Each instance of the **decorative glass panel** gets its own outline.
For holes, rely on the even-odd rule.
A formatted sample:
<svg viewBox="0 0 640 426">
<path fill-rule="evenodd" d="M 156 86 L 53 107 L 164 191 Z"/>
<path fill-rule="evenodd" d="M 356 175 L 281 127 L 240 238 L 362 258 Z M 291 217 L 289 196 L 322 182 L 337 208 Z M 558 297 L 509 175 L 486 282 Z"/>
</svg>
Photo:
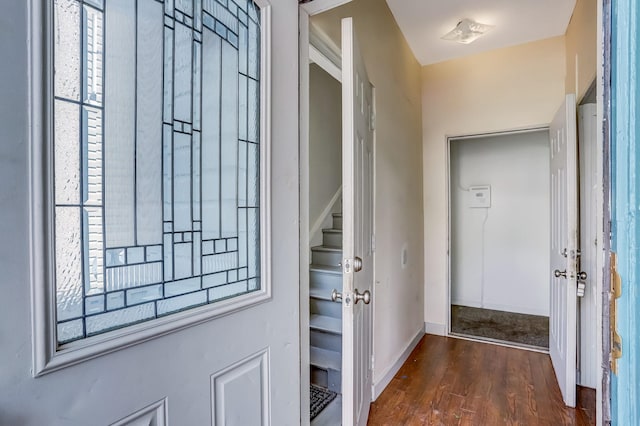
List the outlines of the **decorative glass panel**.
<svg viewBox="0 0 640 426">
<path fill-rule="evenodd" d="M 54 15 L 54 211 L 57 343 L 61 344 L 260 289 L 260 60 L 261 32 L 259 7 L 249 0 L 55 0 Z"/>
</svg>

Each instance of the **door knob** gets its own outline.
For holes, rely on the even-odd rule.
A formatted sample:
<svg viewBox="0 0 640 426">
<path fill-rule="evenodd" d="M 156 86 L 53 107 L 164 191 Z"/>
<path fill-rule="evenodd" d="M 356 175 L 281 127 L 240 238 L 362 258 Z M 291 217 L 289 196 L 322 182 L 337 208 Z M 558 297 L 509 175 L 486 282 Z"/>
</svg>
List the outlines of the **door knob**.
<svg viewBox="0 0 640 426">
<path fill-rule="evenodd" d="M 357 289 L 355 289 L 354 292 L 355 304 L 356 304 L 361 300 L 362 300 L 364 304 L 369 304 L 371 300 L 371 295 L 369 290 L 365 290 L 363 293 L 359 293 Z"/>
<path fill-rule="evenodd" d="M 557 278 L 562 277 L 566 278 L 567 276 L 566 269 L 565 271 L 561 271 L 557 269 L 554 272 L 554 276 Z"/>
<path fill-rule="evenodd" d="M 362 260 L 361 258 L 356 256 L 354 259 L 353 264 L 354 273 L 355 272 L 359 272 L 361 269 L 362 271 Z"/>
<path fill-rule="evenodd" d="M 577 274 L 577 279 L 580 281 L 586 281 L 588 276 L 586 272 L 582 271 Z"/>
<path fill-rule="evenodd" d="M 342 294 L 340 293 L 335 289 L 333 289 L 331 295 L 331 300 L 334 302 L 341 301 L 342 299 Z"/>
</svg>

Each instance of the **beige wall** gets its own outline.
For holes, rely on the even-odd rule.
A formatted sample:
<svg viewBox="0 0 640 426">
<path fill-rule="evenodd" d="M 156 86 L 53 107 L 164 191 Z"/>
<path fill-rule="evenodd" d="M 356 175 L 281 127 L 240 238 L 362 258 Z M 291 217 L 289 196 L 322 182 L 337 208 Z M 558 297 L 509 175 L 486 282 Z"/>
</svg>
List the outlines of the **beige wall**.
<svg viewBox="0 0 640 426">
<path fill-rule="evenodd" d="M 357 0 L 313 18 L 313 23 L 340 45 L 340 18 L 352 16 L 370 79 L 376 90 L 376 209 L 376 260 L 373 302 L 375 330 L 374 339 L 374 384 L 380 382 L 423 326 L 423 234 L 422 171 L 420 68 L 384 0 Z M 401 265 L 401 252 L 404 246 L 408 252 L 408 263 L 404 269 Z"/>
<path fill-rule="evenodd" d="M 424 196 L 425 288 L 425 321 L 430 332 L 444 333 L 447 313 L 447 278 L 448 270 L 447 247 L 448 206 L 447 183 L 447 137 L 534 127 L 548 125 L 562 102 L 565 89 L 565 40 L 562 36 L 422 67 Z"/>
<path fill-rule="evenodd" d="M 309 71 L 310 111 L 309 130 L 309 223 L 313 224 L 320 218 L 321 214 L 341 186 L 342 180 L 341 160 L 342 156 L 342 129 L 341 84 L 316 64 L 311 64 Z"/>
<path fill-rule="evenodd" d="M 579 102 L 583 97 L 596 77 L 597 61 L 597 14 L 598 0 L 577 0 L 573 15 L 566 31 L 566 70 L 565 93 L 575 93 Z"/>
</svg>

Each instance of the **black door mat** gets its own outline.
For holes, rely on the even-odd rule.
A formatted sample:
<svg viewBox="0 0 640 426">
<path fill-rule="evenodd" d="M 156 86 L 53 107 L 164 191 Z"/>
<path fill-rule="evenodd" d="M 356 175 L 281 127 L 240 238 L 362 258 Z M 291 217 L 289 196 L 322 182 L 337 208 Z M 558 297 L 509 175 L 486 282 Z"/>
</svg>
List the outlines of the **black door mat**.
<svg viewBox="0 0 640 426">
<path fill-rule="evenodd" d="M 500 311 L 452 305 L 451 310 L 451 331 L 454 333 L 531 346 L 543 349 L 548 349 L 549 343 L 549 317 Z"/>
<path fill-rule="evenodd" d="M 323 409 L 333 401 L 338 394 L 325 388 L 316 385 L 310 384 L 310 418 L 313 419 L 319 414 L 321 413 Z"/>
</svg>

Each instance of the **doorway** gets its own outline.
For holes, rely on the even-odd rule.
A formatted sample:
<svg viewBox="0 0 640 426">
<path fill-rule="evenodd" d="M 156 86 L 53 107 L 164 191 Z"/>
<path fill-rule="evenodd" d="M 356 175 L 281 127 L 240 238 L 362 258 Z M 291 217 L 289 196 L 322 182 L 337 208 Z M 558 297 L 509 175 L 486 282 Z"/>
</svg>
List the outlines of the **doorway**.
<svg viewBox="0 0 640 426">
<path fill-rule="evenodd" d="M 450 317 L 450 330 L 452 334 L 546 351 L 549 343 L 549 158 L 549 132 L 545 127 L 532 130 L 453 138 L 449 139 L 451 286 Z"/>
</svg>

